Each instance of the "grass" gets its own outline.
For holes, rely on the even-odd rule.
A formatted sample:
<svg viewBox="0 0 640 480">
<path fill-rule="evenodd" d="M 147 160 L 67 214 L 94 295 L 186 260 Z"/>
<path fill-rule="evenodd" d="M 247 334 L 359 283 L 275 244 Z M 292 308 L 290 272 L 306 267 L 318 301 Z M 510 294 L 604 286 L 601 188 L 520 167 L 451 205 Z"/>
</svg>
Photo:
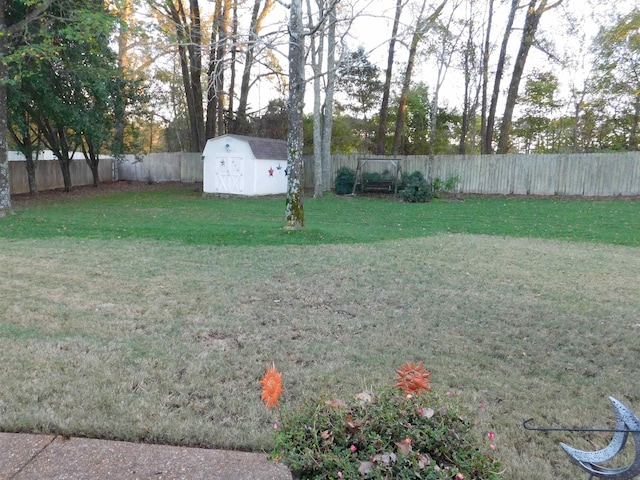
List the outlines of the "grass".
<svg viewBox="0 0 640 480">
<path fill-rule="evenodd" d="M 91 197 L 78 202 L 73 197 L 54 203 L 37 203 L 11 217 L 0 226 L 0 238 L 43 238 L 62 237 L 108 239 L 142 239 L 177 242 L 186 245 L 306 245 L 364 243 L 429 236 L 439 233 L 462 233 L 526 237 L 635 246 L 640 246 L 640 200 L 597 200 L 538 198 L 472 197 L 459 201 L 437 200 L 428 204 L 408 204 L 377 198 L 328 196 L 322 199 L 307 199 L 305 213 L 307 226 L 303 231 L 291 232 L 282 229 L 284 213 L 282 198 L 215 199 L 203 197 L 200 191 L 192 188 L 172 188 L 164 190 L 150 190 Z"/>
<path fill-rule="evenodd" d="M 640 413 L 640 389 L 636 372 L 640 352 L 639 201 L 478 198 L 411 205 L 376 199 L 331 197 L 306 201 L 307 229 L 299 232 L 283 232 L 283 199 L 208 199 L 186 188 L 34 203 L 0 222 L 0 313 L 0 430 L 39 432 L 164 443 L 259 450 L 270 449 L 277 410 L 269 413 L 259 401 L 260 380 L 266 366 L 275 361 L 284 378 L 283 402 L 294 403 L 309 395 L 344 396 L 372 385 L 391 385 L 395 369 L 406 361 L 425 361 L 437 390 L 456 392 L 477 422 L 478 433 L 494 431 L 498 453 L 506 462 L 508 479 L 578 478 L 581 474 L 557 445 L 560 440 L 585 450 L 605 446 L 608 436 L 527 432 L 520 424 L 533 416 L 537 425 L 568 426 L 612 426 L 614 415 L 606 397 L 612 394 Z"/>
</svg>

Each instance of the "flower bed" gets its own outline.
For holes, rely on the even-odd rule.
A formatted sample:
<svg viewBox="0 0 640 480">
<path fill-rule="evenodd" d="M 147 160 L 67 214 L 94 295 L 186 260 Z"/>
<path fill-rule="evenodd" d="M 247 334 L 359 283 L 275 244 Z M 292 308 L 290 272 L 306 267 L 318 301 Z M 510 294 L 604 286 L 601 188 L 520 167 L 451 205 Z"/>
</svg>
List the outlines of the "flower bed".
<svg viewBox="0 0 640 480">
<path fill-rule="evenodd" d="M 406 363 L 399 372 L 397 387 L 359 393 L 346 400 L 339 399 L 309 400 L 300 405 L 281 409 L 279 423 L 275 424 L 276 431 L 275 446 L 270 458 L 285 463 L 292 471 L 295 478 L 308 479 L 366 478 L 371 479 L 480 479 L 495 480 L 500 478 L 500 462 L 494 456 L 494 434 L 490 431 L 485 442 L 480 441 L 473 432 L 472 423 L 463 417 L 459 403 L 452 394 L 439 395 L 429 390 L 429 375 L 418 365 Z"/>
</svg>

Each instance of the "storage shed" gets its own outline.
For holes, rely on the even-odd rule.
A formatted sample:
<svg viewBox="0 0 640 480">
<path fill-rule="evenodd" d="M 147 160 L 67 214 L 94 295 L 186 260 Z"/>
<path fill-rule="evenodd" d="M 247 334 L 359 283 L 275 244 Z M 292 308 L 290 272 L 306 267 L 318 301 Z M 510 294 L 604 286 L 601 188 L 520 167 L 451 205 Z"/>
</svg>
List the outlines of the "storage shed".
<svg viewBox="0 0 640 480">
<path fill-rule="evenodd" d="M 208 139 L 203 152 L 203 192 L 208 193 L 243 195 L 247 196 L 281 194 L 287 192 L 287 144 L 285 140 L 280 140 L 230 134 Z"/>
</svg>

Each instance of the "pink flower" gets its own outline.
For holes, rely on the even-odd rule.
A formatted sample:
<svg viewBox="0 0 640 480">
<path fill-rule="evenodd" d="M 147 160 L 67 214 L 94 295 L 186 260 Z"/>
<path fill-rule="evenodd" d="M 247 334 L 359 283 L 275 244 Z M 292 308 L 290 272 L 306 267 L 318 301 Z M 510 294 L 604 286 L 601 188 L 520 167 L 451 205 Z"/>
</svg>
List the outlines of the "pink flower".
<svg viewBox="0 0 640 480">
<path fill-rule="evenodd" d="M 491 432 L 488 432 L 487 436 L 489 440 L 492 440 L 494 437 L 494 433 L 490 431 Z"/>
<path fill-rule="evenodd" d="M 464 474 L 460 473 L 458 473 L 457 475 L 456 473 L 455 479 L 458 480 L 462 480 L 466 478 Z"/>
<path fill-rule="evenodd" d="M 276 429 L 280 428 L 279 427 L 279 425 L 277 422 L 273 424 L 273 428 Z"/>
<path fill-rule="evenodd" d="M 478 406 L 478 408 L 484 408 L 484 404 L 483 403 L 479 403 Z"/>
<path fill-rule="evenodd" d="M 349 449 L 350 449 L 351 452 L 354 453 L 357 451 L 357 447 L 356 446 L 352 444 Z"/>
<path fill-rule="evenodd" d="M 419 414 L 420 414 L 422 415 L 424 411 L 422 407 L 421 406 L 418 410 Z"/>
<path fill-rule="evenodd" d="M 343 473 L 340 471 L 337 472 L 337 477 L 340 478 L 344 477 L 343 476 Z"/>
<path fill-rule="evenodd" d="M 497 446 L 493 443 L 491 443 L 490 446 L 491 449 L 495 449 L 496 447 Z"/>
</svg>

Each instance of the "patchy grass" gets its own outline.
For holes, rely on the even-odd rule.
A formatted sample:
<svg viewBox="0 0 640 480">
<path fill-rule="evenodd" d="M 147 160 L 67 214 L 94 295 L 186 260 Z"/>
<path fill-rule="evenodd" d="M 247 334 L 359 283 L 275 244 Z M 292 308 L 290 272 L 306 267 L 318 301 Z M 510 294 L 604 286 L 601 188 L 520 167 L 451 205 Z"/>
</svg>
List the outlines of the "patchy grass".
<svg viewBox="0 0 640 480">
<path fill-rule="evenodd" d="M 604 209 L 633 211 L 637 202 L 613 201 L 593 202 L 541 200 L 547 213 L 518 217 L 529 199 L 471 199 L 462 204 L 442 202 L 418 206 L 361 198 L 331 198 L 307 202 L 309 229 L 296 238 L 281 235 L 283 200 L 210 200 L 188 192 L 126 195 L 31 207 L 0 223 L 0 291 L 0 385 L 0 430 L 42 432 L 164 443 L 259 450 L 272 447 L 272 424 L 278 415 L 260 403 L 260 380 L 266 366 L 275 361 L 284 378 L 283 402 L 294 403 L 310 395 L 335 396 L 357 393 L 367 386 L 392 384 L 395 370 L 406 361 L 423 361 L 432 372 L 433 388 L 460 395 L 481 434 L 491 430 L 510 479 L 576 478 L 581 475 L 558 446 L 558 441 L 593 450 L 608 443 L 608 436 L 527 432 L 520 425 L 533 416 L 537 425 L 570 426 L 612 426 L 614 415 L 606 397 L 613 395 L 640 412 L 640 388 L 635 375 L 640 351 L 640 256 L 637 248 L 602 244 L 606 229 Z M 468 228 L 499 226 L 498 217 L 517 217 L 524 231 L 544 233 L 533 225 L 553 209 L 578 219 L 579 204 L 588 220 L 598 224 L 593 238 L 557 236 L 564 241 L 515 237 L 514 227 L 491 235 L 436 233 Z M 166 227 L 152 230 L 151 209 L 155 208 Z M 490 210 L 490 205 L 502 210 L 483 221 L 473 217 Z M 226 227 L 225 240 L 205 241 Z M 182 239 L 182 227 L 201 243 Z M 586 231 L 587 220 L 571 234 Z M 627 233 L 625 242 L 633 245 L 633 233 Z M 100 204 L 108 220 L 99 220 Z M 420 227 L 409 219 L 424 218 Z M 253 240 L 241 231 L 250 227 Z M 116 221 L 119 211 L 128 222 Z M 334 226 L 343 220 L 352 227 Z M 374 242 L 376 230 L 384 240 Z M 397 226 L 401 211 L 406 221 Z"/>
</svg>

